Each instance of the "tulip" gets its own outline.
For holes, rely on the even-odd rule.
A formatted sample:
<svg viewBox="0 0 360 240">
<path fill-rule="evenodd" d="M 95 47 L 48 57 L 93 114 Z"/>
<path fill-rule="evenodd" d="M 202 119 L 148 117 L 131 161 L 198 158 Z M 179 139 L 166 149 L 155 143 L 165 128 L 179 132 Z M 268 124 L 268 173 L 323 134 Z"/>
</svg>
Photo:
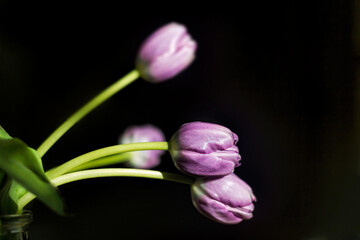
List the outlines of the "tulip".
<svg viewBox="0 0 360 240">
<path fill-rule="evenodd" d="M 233 173 L 221 178 L 198 178 L 192 185 L 191 189 L 192 201 L 196 209 L 205 216 L 217 222 L 225 224 L 235 224 L 248 219 L 252 218 L 252 213 L 254 209 L 253 201 L 257 201 L 250 186 L 234 174 Z"/>
<path fill-rule="evenodd" d="M 118 143 L 123 144 L 141 142 L 160 142 L 165 141 L 164 135 L 160 129 L 152 125 L 148 124 L 146 125 L 138 126 L 134 126 L 128 127 L 120 137 Z M 130 159 L 125 164 L 130 167 L 147 169 L 152 168 L 156 166 L 160 163 L 160 158 L 164 151 L 160 150 L 148 150 L 144 151 L 130 152 Z"/>
<path fill-rule="evenodd" d="M 239 166 L 241 158 L 238 149 L 235 145 L 238 139 L 238 136 L 227 128 L 216 124 L 201 122 L 192 122 L 182 125 L 180 128 L 172 137 L 169 142 L 169 151 L 172 157 L 174 163 L 177 168 L 184 173 L 192 176 L 205 177 L 220 177 L 232 173 L 235 167 Z"/>
<path fill-rule="evenodd" d="M 151 82 L 161 82 L 173 77 L 188 67 L 195 57 L 195 52 L 197 47 L 196 43 L 187 32 L 186 26 L 173 22 L 160 28 L 146 39 L 140 48 L 136 62 L 136 67 L 142 78 Z"/>
</svg>

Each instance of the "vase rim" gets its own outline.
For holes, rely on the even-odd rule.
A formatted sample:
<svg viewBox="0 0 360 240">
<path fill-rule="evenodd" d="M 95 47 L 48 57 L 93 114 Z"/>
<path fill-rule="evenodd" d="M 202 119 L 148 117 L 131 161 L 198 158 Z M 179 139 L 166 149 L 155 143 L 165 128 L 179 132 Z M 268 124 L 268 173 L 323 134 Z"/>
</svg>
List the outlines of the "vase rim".
<svg viewBox="0 0 360 240">
<path fill-rule="evenodd" d="M 25 210 L 21 213 L 17 214 L 8 214 L 0 215 L 0 239 L 1 239 L 5 236 L 9 236 L 15 234 L 19 234 L 26 233 L 27 229 L 29 228 L 29 224 L 33 221 L 33 215 L 31 211 Z"/>
<path fill-rule="evenodd" d="M 22 218 L 27 218 L 31 220 L 29 221 L 31 221 L 33 217 L 33 213 L 32 212 L 28 210 L 24 210 L 22 213 L 16 214 L 6 214 L 0 215 L 0 219 L 8 219 L 8 220 L 17 218 L 21 217 Z"/>
</svg>

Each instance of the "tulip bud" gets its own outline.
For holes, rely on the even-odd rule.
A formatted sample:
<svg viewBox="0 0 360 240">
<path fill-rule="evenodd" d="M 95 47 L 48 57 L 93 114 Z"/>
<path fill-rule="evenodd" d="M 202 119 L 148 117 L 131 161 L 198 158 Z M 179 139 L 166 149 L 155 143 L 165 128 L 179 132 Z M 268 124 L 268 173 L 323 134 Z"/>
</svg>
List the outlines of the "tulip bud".
<svg viewBox="0 0 360 240">
<path fill-rule="evenodd" d="M 194 183 L 191 188 L 192 201 L 194 205 L 200 213 L 213 220 L 225 224 L 235 224 L 240 222 L 243 220 L 252 218 L 252 212 L 254 209 L 253 201 L 256 201 L 256 197 L 254 196 L 251 187 L 233 173 L 221 178 L 198 178 Z"/>
<path fill-rule="evenodd" d="M 122 144 L 141 142 L 158 142 L 165 141 L 165 137 L 161 130 L 154 126 L 149 124 L 141 126 L 132 126 L 126 129 L 119 139 L 119 143 Z M 130 159 L 125 164 L 130 167 L 147 169 L 152 168 L 156 166 L 160 163 L 160 156 L 165 152 L 161 150 L 147 150 L 145 151 L 141 151 L 131 152 Z"/>
<path fill-rule="evenodd" d="M 151 82 L 161 82 L 173 77 L 182 71 L 194 60 L 195 56 L 194 54 L 197 47 L 196 43 L 187 32 L 186 26 L 172 22 L 160 28 L 147 38 L 140 48 L 137 58 L 136 65 L 137 70 L 141 73 L 141 77 Z"/>
<path fill-rule="evenodd" d="M 223 176 L 232 173 L 235 167 L 240 166 L 239 162 L 241 158 L 238 149 L 235 145 L 238 139 L 237 135 L 229 130 L 228 128 L 215 124 L 202 122 L 191 122 L 181 126 L 179 130 L 174 134 L 169 143 L 169 151 L 172 157 L 174 163 L 177 168 L 184 173 L 192 176 L 217 177 Z"/>
</svg>

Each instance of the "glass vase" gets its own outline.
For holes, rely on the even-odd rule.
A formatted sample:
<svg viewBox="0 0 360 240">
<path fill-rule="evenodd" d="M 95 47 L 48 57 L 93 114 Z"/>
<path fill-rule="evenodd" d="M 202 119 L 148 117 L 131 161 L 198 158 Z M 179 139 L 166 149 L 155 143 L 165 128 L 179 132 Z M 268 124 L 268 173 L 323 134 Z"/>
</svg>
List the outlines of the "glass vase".
<svg viewBox="0 0 360 240">
<path fill-rule="evenodd" d="M 28 211 L 24 211 L 22 214 L 18 214 L 0 215 L 0 240 L 29 240 L 28 231 L 29 226 L 33 219 L 33 217 L 32 212 Z"/>
</svg>

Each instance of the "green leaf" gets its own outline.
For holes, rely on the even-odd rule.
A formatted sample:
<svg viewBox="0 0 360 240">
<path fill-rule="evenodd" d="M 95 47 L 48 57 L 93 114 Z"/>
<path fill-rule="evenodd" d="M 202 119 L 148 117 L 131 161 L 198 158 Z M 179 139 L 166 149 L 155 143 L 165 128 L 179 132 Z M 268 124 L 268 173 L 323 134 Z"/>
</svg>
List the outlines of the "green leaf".
<svg viewBox="0 0 360 240">
<path fill-rule="evenodd" d="M 7 133 L 2 127 L 0 124 L 0 139 L 9 139 L 13 138 L 9 135 Z"/>
<path fill-rule="evenodd" d="M 64 208 L 65 208 L 64 204 L 56 187 L 52 185 L 45 175 L 42 165 L 41 160 L 36 151 L 30 148 L 23 142 L 19 139 L 15 138 L 0 139 L 0 168 L 4 170 L 7 174 L 10 177 L 26 189 L 38 197 L 40 201 L 44 202 L 46 205 L 59 214 L 63 215 L 65 212 Z"/>
<path fill-rule="evenodd" d="M 12 179 L 8 177 L 6 173 L 1 169 L 0 170 L 0 214 L 13 214 L 17 212 L 18 208 L 18 200 L 25 192 L 26 194 L 26 189 L 17 183 Z M 0 139 L 12 139 L 12 138 L 0 125 Z"/>
<path fill-rule="evenodd" d="M 1 125 L 0 126 L 0 139 L 11 139 L 12 137 L 3 129 Z M 4 178 L 6 177 L 6 175 L 4 171 L 0 169 L 0 187 L 2 187 Z M 0 190 L 1 192 L 1 188 Z"/>
<path fill-rule="evenodd" d="M 8 178 L 5 184 L 1 189 L 0 194 L 0 213 L 3 214 L 13 214 L 17 213 L 18 207 L 18 201 L 19 197 L 16 186 L 18 185 L 15 181 L 10 178 Z"/>
</svg>

